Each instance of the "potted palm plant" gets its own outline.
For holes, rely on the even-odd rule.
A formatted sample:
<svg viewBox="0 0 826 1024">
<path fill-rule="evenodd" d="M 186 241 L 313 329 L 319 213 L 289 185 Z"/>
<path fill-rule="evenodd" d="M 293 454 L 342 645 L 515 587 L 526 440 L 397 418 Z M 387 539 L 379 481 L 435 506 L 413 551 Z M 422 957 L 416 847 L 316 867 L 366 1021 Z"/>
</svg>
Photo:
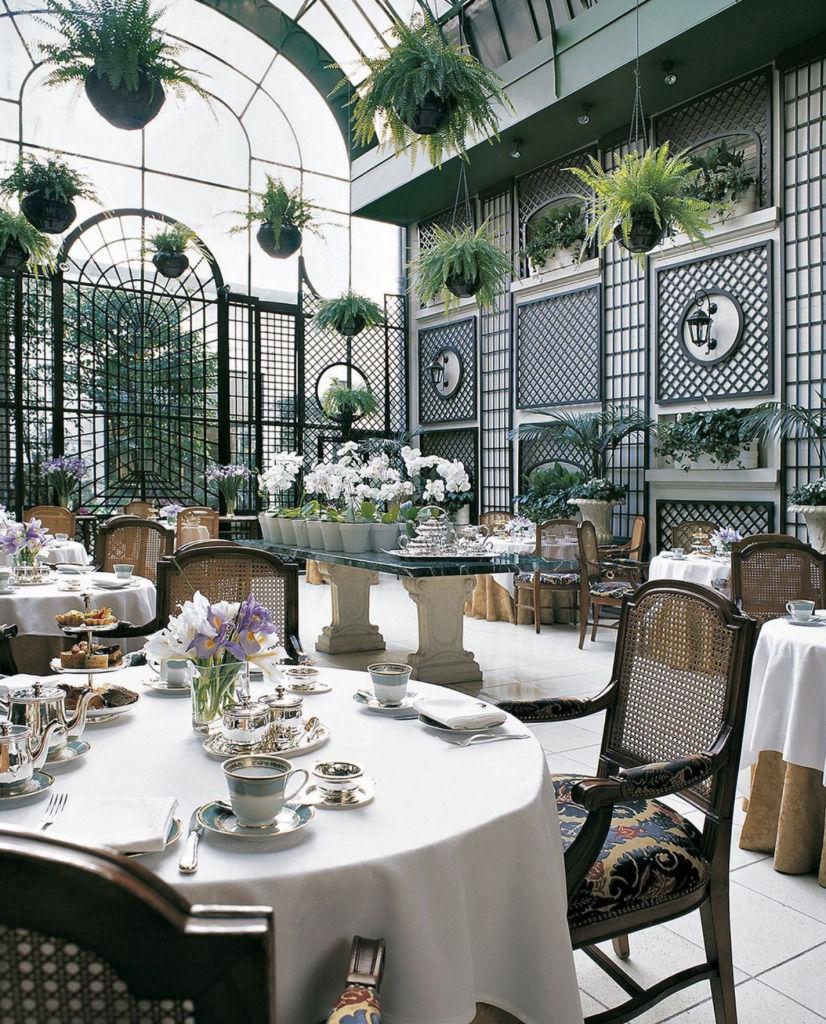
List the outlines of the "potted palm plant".
<svg viewBox="0 0 826 1024">
<path fill-rule="evenodd" d="M 369 299 L 349 291 L 336 299 L 324 300 L 320 303 L 315 319 L 318 327 L 333 330 L 345 336 L 355 336 L 366 328 L 383 325 L 387 320 L 381 307 Z"/>
<path fill-rule="evenodd" d="M 147 250 L 153 252 L 152 261 L 157 270 L 165 277 L 177 280 L 191 265 L 185 249 L 190 248 L 205 257 L 206 254 L 195 232 L 179 221 L 163 228 L 148 239 L 146 245 Z"/>
<path fill-rule="evenodd" d="M 166 7 L 152 8 L 151 0 L 44 0 L 45 13 L 50 17 L 42 19 L 58 36 L 57 41 L 39 44 L 43 62 L 54 67 L 46 79 L 46 85 L 57 86 L 69 82 L 83 82 L 86 94 L 93 106 L 111 125 L 126 130 L 141 130 L 158 114 L 165 101 L 164 85 L 180 96 L 191 90 L 209 102 L 206 92 L 196 77 L 198 73 L 186 68 L 176 58 L 181 49 L 164 36 L 157 25 Z"/>
<path fill-rule="evenodd" d="M 478 306 L 491 307 L 503 285 L 503 279 L 509 279 L 514 275 L 510 254 L 493 243 L 485 223 L 475 232 L 471 226 L 457 227 L 446 230 L 438 226 L 434 228 L 434 243 L 421 251 L 410 266 L 414 273 L 414 288 L 421 303 L 428 303 L 439 297 L 443 299 L 446 312 L 457 306 L 459 298 L 475 296 Z"/>
<path fill-rule="evenodd" d="M 379 405 L 378 400 L 367 383 L 354 386 L 334 377 L 322 397 L 321 405 L 324 415 L 340 424 L 342 437 L 346 439 L 351 435 L 354 420 L 363 416 L 368 416 L 378 411 Z"/>
<path fill-rule="evenodd" d="M 556 462 L 550 467 L 538 467 L 524 477 L 524 492 L 514 497 L 513 501 L 518 504 L 519 514 L 536 523 L 541 523 L 553 518 L 566 518 L 570 516 L 568 501 L 582 482 L 581 474 L 577 471 L 571 472 Z"/>
<path fill-rule="evenodd" d="M 31 268 L 34 274 L 38 275 L 40 265 L 54 270 L 54 248 L 51 240 L 39 231 L 21 213 L 15 213 L 6 207 L 0 204 L 0 276 L 10 276 L 21 270 L 31 261 Z"/>
<path fill-rule="evenodd" d="M 689 195 L 708 204 L 713 208 L 720 219 L 724 220 L 731 216 L 741 216 L 754 211 L 757 207 L 757 178 L 747 170 L 745 150 L 739 149 L 729 150 L 725 137 L 716 145 L 710 145 L 704 153 L 689 156 L 691 166 L 697 173 L 687 189 Z"/>
<path fill-rule="evenodd" d="M 470 54 L 466 48 L 446 40 L 434 19 L 415 17 L 409 26 L 398 20 L 390 30 L 398 42 L 374 58 L 364 57 L 367 76 L 353 98 L 353 138 L 358 145 L 368 146 L 375 137 L 377 121 L 385 125 L 388 141 L 398 155 L 410 145 L 413 158 L 420 147 L 425 147 L 432 165 L 439 165 L 449 149 L 464 155 L 467 137 L 498 137 L 498 119 L 493 107 L 496 103 L 513 108 L 503 90 L 501 77 Z M 352 89 L 350 78 L 344 77 L 333 92 Z"/>
<path fill-rule="evenodd" d="M 644 154 L 633 151 L 625 155 L 613 171 L 605 171 L 594 157 L 590 156 L 588 168 L 570 167 L 570 171 L 594 192 L 590 203 L 586 238 L 588 242 L 595 241 L 601 250 L 614 241 L 640 258 L 661 242 L 665 235 L 673 236 L 679 230 L 693 239 L 705 242 L 704 232 L 711 226 L 707 218 L 708 203 L 693 196 L 690 189 L 697 173 L 684 153 L 671 157 L 667 141 L 654 149 L 647 149 Z"/>
<path fill-rule="evenodd" d="M 304 199 L 301 188 L 289 189 L 282 179 L 267 175 L 265 191 L 252 193 L 252 198 L 258 202 L 246 211 L 237 211 L 244 219 L 245 223 L 232 229 L 232 233 L 240 233 L 258 223 L 257 240 L 264 252 L 275 258 L 287 258 L 295 253 L 301 246 L 303 228 L 319 235 L 316 223 L 316 206 Z"/>
<path fill-rule="evenodd" d="M 575 264 L 580 261 L 587 230 L 584 203 L 566 203 L 551 208 L 530 227 L 528 243 L 520 255 L 528 260 L 532 269 L 536 272 L 557 269 L 566 264 Z"/>
<path fill-rule="evenodd" d="M 0 194 L 11 197 L 15 195 L 19 197 L 21 211 L 29 222 L 38 230 L 49 234 L 61 234 L 75 221 L 77 214 L 73 199 L 84 198 L 97 202 L 98 198 L 88 180 L 59 157 L 50 156 L 42 161 L 29 154 L 20 159 L 9 174 L 0 183 Z"/>
</svg>

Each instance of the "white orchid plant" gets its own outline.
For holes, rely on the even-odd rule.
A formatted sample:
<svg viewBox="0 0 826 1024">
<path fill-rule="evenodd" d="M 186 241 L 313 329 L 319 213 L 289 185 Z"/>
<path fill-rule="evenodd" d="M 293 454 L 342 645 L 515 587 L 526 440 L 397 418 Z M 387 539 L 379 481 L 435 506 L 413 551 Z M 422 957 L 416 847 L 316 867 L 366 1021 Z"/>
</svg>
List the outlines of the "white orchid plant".
<svg viewBox="0 0 826 1024">
<path fill-rule="evenodd" d="M 278 494 L 291 488 L 295 482 L 303 467 L 303 457 L 296 452 L 285 452 L 276 452 L 271 458 L 270 463 L 258 477 L 259 490 L 271 501 Z"/>
<path fill-rule="evenodd" d="M 462 462 L 458 460 L 448 460 L 436 455 L 424 456 L 420 449 L 405 446 L 401 452 L 406 471 L 421 502 L 426 505 L 439 505 L 447 511 L 454 511 L 473 500 L 473 496 L 470 479 Z"/>
<path fill-rule="evenodd" d="M 344 521 L 372 521 L 395 522 L 399 505 L 413 493 L 413 483 L 403 480 L 401 472 L 392 465 L 387 453 L 377 453 L 365 458 L 357 442 L 346 442 L 336 452 L 334 460 L 317 463 L 303 481 L 307 492 L 323 496 L 328 502 L 344 506 Z"/>
</svg>

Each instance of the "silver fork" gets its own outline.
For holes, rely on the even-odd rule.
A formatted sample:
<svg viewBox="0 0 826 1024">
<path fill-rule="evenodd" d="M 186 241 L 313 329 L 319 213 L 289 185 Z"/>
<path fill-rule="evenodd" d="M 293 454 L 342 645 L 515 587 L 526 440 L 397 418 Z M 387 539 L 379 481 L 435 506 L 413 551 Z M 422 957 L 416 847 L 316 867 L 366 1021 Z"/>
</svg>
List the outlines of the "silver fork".
<svg viewBox="0 0 826 1024">
<path fill-rule="evenodd" d="M 46 830 L 52 825 L 65 808 L 68 796 L 66 793 L 56 793 L 51 796 L 46 808 L 44 815 L 38 827 L 41 830 Z"/>
<path fill-rule="evenodd" d="M 516 740 L 520 740 L 529 738 L 531 734 L 508 734 L 493 736 L 482 734 L 475 734 L 467 739 L 459 741 L 451 741 L 455 746 L 464 747 L 477 743 L 491 743 L 499 741 Z"/>
</svg>

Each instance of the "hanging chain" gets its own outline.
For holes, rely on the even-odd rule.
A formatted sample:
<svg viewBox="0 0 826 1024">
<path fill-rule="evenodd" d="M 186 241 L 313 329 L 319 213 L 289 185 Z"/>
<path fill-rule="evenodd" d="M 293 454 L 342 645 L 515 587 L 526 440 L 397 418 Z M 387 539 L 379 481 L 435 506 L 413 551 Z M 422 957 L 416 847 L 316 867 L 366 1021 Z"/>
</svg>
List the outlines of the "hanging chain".
<svg viewBox="0 0 826 1024">
<path fill-rule="evenodd" d="M 457 222 L 457 215 L 459 208 L 462 191 L 464 189 L 464 207 L 465 223 L 472 228 L 473 223 L 472 209 L 467 181 L 466 170 L 466 165 L 464 161 L 460 161 L 460 167 L 456 193 L 451 223 L 451 227 L 455 230 Z"/>
<path fill-rule="evenodd" d="M 629 149 L 635 149 L 639 152 L 641 139 L 643 151 L 648 148 L 647 130 L 642 100 L 642 94 L 640 80 L 640 0 L 636 0 L 635 7 L 636 48 L 634 73 L 635 85 L 634 98 L 628 143 Z"/>
</svg>

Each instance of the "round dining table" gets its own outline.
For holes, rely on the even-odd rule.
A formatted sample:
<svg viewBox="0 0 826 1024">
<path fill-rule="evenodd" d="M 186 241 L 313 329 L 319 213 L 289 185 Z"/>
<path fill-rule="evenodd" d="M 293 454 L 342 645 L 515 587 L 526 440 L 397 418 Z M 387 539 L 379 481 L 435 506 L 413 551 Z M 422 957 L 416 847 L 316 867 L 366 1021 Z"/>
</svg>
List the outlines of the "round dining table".
<svg viewBox="0 0 826 1024">
<path fill-rule="evenodd" d="M 73 564 L 86 565 L 89 561 L 89 555 L 84 545 L 76 541 L 57 541 L 44 552 L 46 562 L 53 565 L 62 564 Z"/>
<path fill-rule="evenodd" d="M 350 809 L 318 810 L 307 828 L 279 839 L 243 841 L 207 832 L 200 841 L 198 872 L 186 876 L 177 870 L 184 840 L 140 860 L 192 903 L 266 905 L 275 909 L 277 1019 L 310 1024 L 325 1019 L 340 987 L 342 968 L 354 933 L 387 939 L 387 968 L 382 990 L 383 1018 L 392 1024 L 464 1024 L 475 1019 L 477 1002 L 499 1007 L 526 1024 L 582 1024 L 582 1014 L 567 924 L 563 855 L 552 785 L 541 746 L 532 735 L 520 741 L 485 742 L 462 747 L 418 722 L 368 711 L 353 700 L 356 691 L 370 685 L 367 673 L 324 669 L 322 679 L 332 691 L 304 697 L 304 716 L 317 715 L 331 733 L 326 745 L 293 760 L 294 766 L 310 768 L 316 759 L 347 759 L 360 763 L 376 785 L 371 803 Z M 209 758 L 191 727 L 189 698 L 164 696 L 144 685 L 149 669 L 132 667 L 111 678 L 141 693 L 139 703 L 112 723 L 86 728 L 90 751 L 68 771 L 60 772 L 52 789 L 69 794 L 64 815 L 71 816 L 73 795 L 111 797 L 175 796 L 185 828 L 195 808 L 228 796 L 220 762 Z M 0 809 L 0 821 L 36 829 L 47 801 L 42 797 Z M 417 681 L 412 688 L 421 696 L 444 696 L 441 688 Z M 526 734 L 527 728 L 510 717 L 503 730 Z M 253 697 L 273 686 L 252 682 Z M 50 832 L 60 835 L 60 818 Z"/>
<path fill-rule="evenodd" d="M 728 593 L 731 574 L 731 560 L 692 554 L 677 557 L 669 552 L 661 552 L 651 559 L 648 570 L 648 580 L 671 579 L 697 583 L 714 588 L 724 593 Z"/>
</svg>

